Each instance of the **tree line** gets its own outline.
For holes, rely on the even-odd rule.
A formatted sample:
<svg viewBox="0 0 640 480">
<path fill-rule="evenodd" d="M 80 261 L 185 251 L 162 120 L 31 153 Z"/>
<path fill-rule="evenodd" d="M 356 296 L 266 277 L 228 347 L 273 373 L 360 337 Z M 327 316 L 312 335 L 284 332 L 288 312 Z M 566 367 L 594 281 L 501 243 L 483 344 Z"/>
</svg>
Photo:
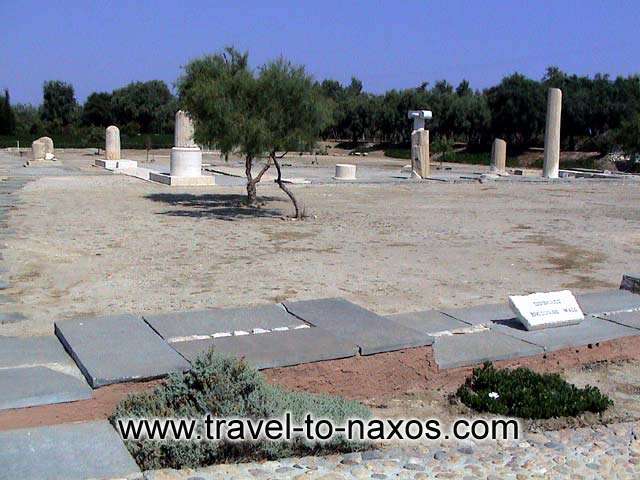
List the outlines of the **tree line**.
<svg viewBox="0 0 640 480">
<path fill-rule="evenodd" d="M 640 77 L 635 75 L 613 79 L 603 73 L 590 77 L 566 73 L 555 67 L 549 67 L 541 80 L 535 80 L 518 73 L 504 77 L 497 85 L 481 90 L 475 89 L 465 80 L 455 87 L 444 80 L 401 90 L 393 89 L 381 94 L 365 92 L 362 82 L 355 77 L 346 85 L 334 80 L 313 81 L 314 97 L 327 114 L 320 138 L 348 141 L 355 146 L 363 141 L 395 145 L 407 145 L 410 140 L 411 123 L 407 118 L 407 111 L 415 109 L 433 110 L 434 115 L 428 126 L 435 141 L 463 142 L 473 149 L 487 150 L 494 137 L 504 138 L 513 150 L 542 145 L 546 110 L 546 91 L 550 86 L 563 90 L 562 123 L 562 145 L 563 149 L 607 152 L 619 149 L 638 153 L 640 126 Z M 93 92 L 82 105 L 78 103 L 71 84 L 55 80 L 44 83 L 42 105 L 36 106 L 21 104 L 11 105 L 8 90 L 0 101 L 0 135 L 33 136 L 63 134 L 68 137 L 97 142 L 104 134 L 104 127 L 114 123 L 128 136 L 172 133 L 174 112 L 184 106 L 182 100 L 173 94 L 165 81 L 135 82 L 110 92 Z"/>
</svg>

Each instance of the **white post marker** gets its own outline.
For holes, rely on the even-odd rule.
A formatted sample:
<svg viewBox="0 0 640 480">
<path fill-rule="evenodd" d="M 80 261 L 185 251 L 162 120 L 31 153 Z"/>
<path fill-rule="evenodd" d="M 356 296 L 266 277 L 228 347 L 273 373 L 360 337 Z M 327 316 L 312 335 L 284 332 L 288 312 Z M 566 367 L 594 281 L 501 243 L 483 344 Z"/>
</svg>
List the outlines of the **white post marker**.
<svg viewBox="0 0 640 480">
<path fill-rule="evenodd" d="M 576 324 L 584 320 L 584 315 L 573 294 L 568 290 L 561 291 L 534 293 L 529 295 L 515 296 L 509 296 L 509 304 L 521 322 L 527 330 L 538 330 L 553 327 L 558 327 Z"/>
</svg>

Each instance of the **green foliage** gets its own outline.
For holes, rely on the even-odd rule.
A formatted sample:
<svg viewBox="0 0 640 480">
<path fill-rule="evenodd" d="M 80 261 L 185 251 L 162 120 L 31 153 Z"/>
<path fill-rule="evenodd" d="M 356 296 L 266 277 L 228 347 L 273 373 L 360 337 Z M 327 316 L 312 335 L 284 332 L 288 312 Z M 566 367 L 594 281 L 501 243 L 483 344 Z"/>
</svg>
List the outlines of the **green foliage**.
<svg viewBox="0 0 640 480">
<path fill-rule="evenodd" d="M 327 418 L 339 423 L 349 418 L 370 418 L 370 412 L 361 404 L 336 397 L 284 391 L 280 388 L 267 384 L 261 374 L 243 362 L 225 357 L 211 351 L 195 361 L 190 372 L 170 376 L 167 381 L 152 392 L 133 395 L 122 401 L 117 407 L 110 420 L 117 427 L 117 418 L 203 418 L 208 413 L 215 417 L 270 418 L 280 418 L 289 410 L 295 422 L 300 422 L 308 412 L 319 418 Z M 342 438 L 336 438 L 326 443 L 247 441 L 237 442 L 127 441 L 127 447 L 142 469 L 193 467 L 231 461 L 270 459 L 286 456 L 311 454 L 353 450 L 363 446 L 347 442 Z"/>
<path fill-rule="evenodd" d="M 82 119 L 82 123 L 89 126 L 108 127 L 114 122 L 114 118 L 112 106 L 112 96 L 110 93 L 102 92 L 100 93 L 93 93 L 88 96 L 83 108 Z"/>
<path fill-rule="evenodd" d="M 640 154 L 640 112 L 635 114 L 635 116 L 628 120 L 623 122 L 617 134 L 618 141 L 625 153 L 633 155 Z"/>
<path fill-rule="evenodd" d="M 13 134 L 16 128 L 16 119 L 15 114 L 11 106 L 10 101 L 10 97 L 9 92 L 6 88 L 4 91 L 4 98 L 0 99 L 0 135 Z"/>
<path fill-rule="evenodd" d="M 474 369 L 472 376 L 457 390 L 457 395 L 464 404 L 477 411 L 533 419 L 544 419 L 567 416 L 575 416 L 585 412 L 601 413 L 614 403 L 597 388 L 590 386 L 580 388 L 568 383 L 557 374 L 538 374 L 526 368 L 496 370 L 489 362 L 482 367 Z M 494 399 L 489 396 L 494 392 L 500 396 Z"/>
<path fill-rule="evenodd" d="M 74 89 L 71 84 L 60 81 L 46 81 L 43 87 L 43 94 L 42 117 L 43 121 L 48 123 L 52 129 L 57 130 L 69 126 L 77 119 L 78 109 L 74 93 Z"/>
<path fill-rule="evenodd" d="M 113 91 L 111 98 L 112 117 L 115 123 L 120 126 L 131 125 L 131 130 L 136 130 L 142 133 L 169 133 L 173 127 L 175 113 L 178 109 L 177 102 L 164 81 L 154 80 L 145 82 L 134 82 L 122 88 Z"/>
</svg>

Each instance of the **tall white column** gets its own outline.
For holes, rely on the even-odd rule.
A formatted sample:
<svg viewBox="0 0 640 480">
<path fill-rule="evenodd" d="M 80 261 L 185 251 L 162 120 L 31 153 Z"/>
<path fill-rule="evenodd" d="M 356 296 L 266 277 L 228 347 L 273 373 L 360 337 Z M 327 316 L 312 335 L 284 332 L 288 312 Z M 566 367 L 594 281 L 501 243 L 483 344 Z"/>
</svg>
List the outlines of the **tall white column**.
<svg viewBox="0 0 640 480">
<path fill-rule="evenodd" d="M 170 175 L 178 177 L 200 177 L 202 174 L 202 153 L 200 149 L 194 142 L 194 126 L 192 121 L 186 112 L 180 110 L 175 114 L 174 146 L 171 151 L 170 164 Z"/>
<path fill-rule="evenodd" d="M 412 131 L 411 142 L 412 172 L 418 175 L 422 178 L 427 178 L 430 174 L 430 161 L 429 138 L 429 131 L 422 128 Z"/>
<path fill-rule="evenodd" d="M 506 150 L 507 146 L 505 141 L 501 139 L 496 138 L 493 143 L 491 157 L 491 163 L 490 168 L 491 172 L 500 173 L 504 173 L 506 170 Z"/>
<path fill-rule="evenodd" d="M 543 169 L 543 177 L 548 178 L 558 178 L 559 174 L 560 145 L 561 117 L 562 93 L 560 89 L 554 88 L 549 88 L 548 93 L 547 110 L 545 132 L 544 160 Z"/>
</svg>

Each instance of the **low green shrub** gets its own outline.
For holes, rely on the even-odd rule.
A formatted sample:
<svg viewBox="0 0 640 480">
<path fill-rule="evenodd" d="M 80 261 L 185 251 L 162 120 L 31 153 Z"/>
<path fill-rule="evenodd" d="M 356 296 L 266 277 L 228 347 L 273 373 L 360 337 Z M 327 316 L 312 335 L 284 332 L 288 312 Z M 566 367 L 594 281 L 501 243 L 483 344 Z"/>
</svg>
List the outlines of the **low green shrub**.
<svg viewBox="0 0 640 480">
<path fill-rule="evenodd" d="M 507 369 L 496 370 L 489 362 L 482 367 L 474 369 L 472 374 L 458 390 L 456 395 L 464 404 L 476 411 L 530 419 L 544 419 L 567 416 L 575 416 L 584 412 L 601 413 L 614 403 L 596 387 L 589 386 L 579 388 L 565 381 L 557 374 L 539 374 L 527 368 Z"/>
<path fill-rule="evenodd" d="M 174 374 L 152 392 L 133 395 L 119 403 L 109 421 L 118 429 L 117 420 L 128 418 L 204 418 L 207 413 L 219 418 L 238 417 L 255 419 L 266 418 L 281 418 L 285 412 L 290 412 L 294 423 L 300 423 L 308 412 L 316 418 L 325 418 L 341 424 L 348 418 L 368 418 L 372 415 L 367 408 L 355 401 L 349 401 L 338 397 L 285 391 L 278 387 L 267 384 L 259 372 L 242 361 L 225 357 L 211 351 L 194 362 L 190 371 L 183 374 Z M 342 437 L 334 437 L 330 440 L 322 443 L 303 442 L 300 438 L 290 442 L 254 441 L 225 442 L 221 441 L 174 441 L 126 440 L 126 446 L 141 468 L 146 469 L 195 467 L 224 462 L 269 459 L 273 459 L 286 456 L 349 451 L 361 449 L 367 445 L 347 441 Z"/>
</svg>

